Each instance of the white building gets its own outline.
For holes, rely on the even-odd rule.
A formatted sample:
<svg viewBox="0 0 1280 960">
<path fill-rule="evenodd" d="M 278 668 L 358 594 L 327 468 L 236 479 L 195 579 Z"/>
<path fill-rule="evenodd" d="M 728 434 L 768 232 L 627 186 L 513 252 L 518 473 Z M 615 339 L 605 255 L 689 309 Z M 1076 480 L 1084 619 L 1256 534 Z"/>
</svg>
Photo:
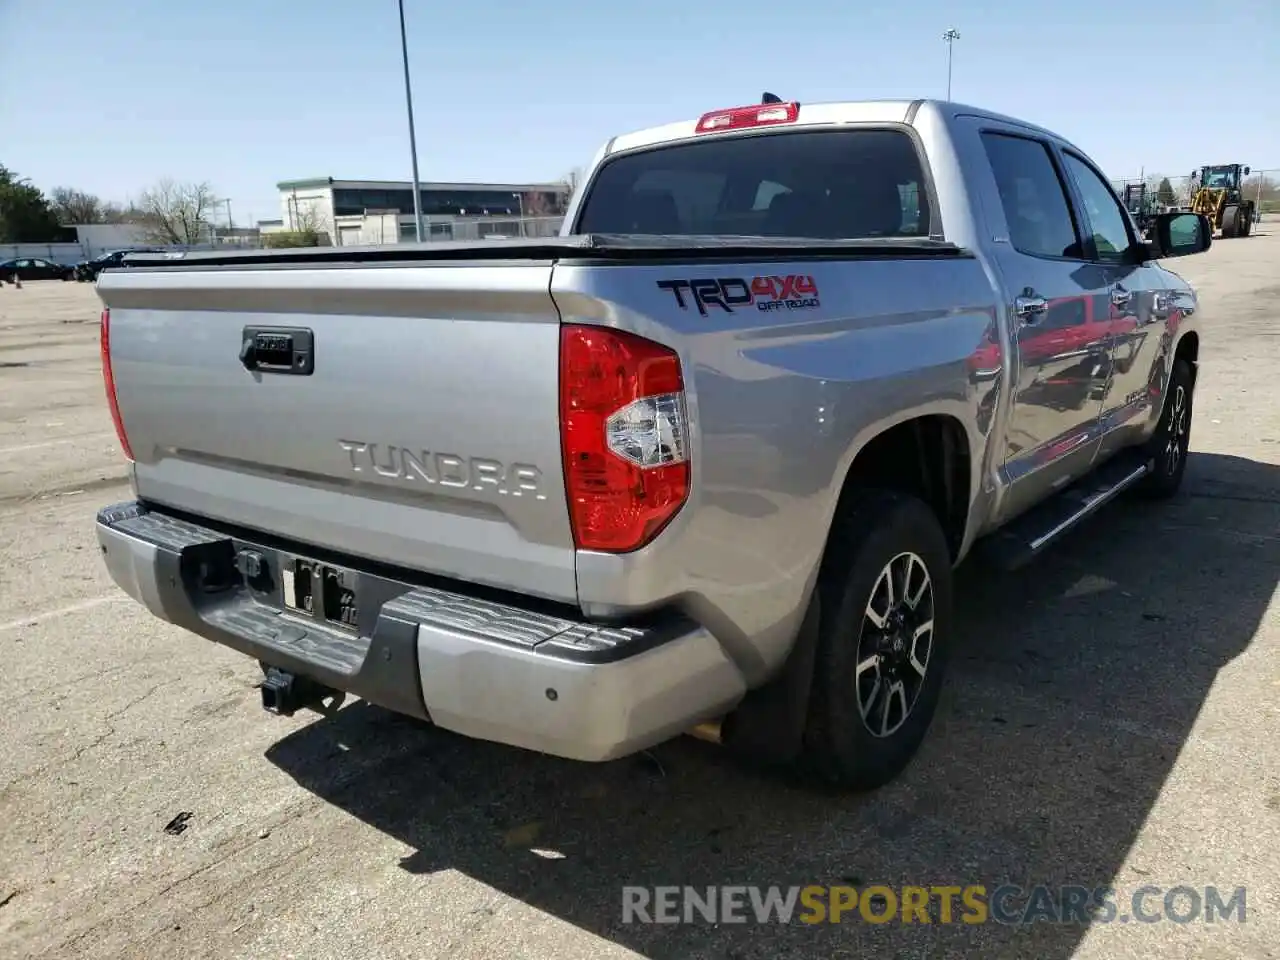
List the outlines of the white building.
<svg viewBox="0 0 1280 960">
<path fill-rule="evenodd" d="M 279 182 L 282 216 L 279 226 L 260 224 L 264 231 L 314 229 L 325 233 L 334 245 L 359 245 L 412 242 L 416 239 L 412 184 L 408 182 L 339 180 L 330 177 Z M 551 236 L 557 232 L 568 204 L 571 189 L 568 183 L 419 183 L 425 240 L 466 240 L 494 236 Z"/>
<path fill-rule="evenodd" d="M 145 229 L 139 225 L 123 223 L 108 223 L 104 224 L 75 224 L 74 229 L 79 243 L 86 257 L 91 258 L 110 251 L 146 245 L 148 241 Z"/>
</svg>

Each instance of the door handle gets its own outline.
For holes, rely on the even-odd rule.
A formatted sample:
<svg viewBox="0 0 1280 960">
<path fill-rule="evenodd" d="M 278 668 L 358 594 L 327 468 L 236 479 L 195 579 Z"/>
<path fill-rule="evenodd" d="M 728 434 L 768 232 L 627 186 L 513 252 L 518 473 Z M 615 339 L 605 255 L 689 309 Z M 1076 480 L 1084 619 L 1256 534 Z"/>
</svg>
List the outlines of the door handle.
<svg viewBox="0 0 1280 960">
<path fill-rule="evenodd" d="M 1048 312 L 1048 301 L 1028 288 L 1015 298 L 1014 305 L 1015 313 L 1021 321 L 1027 324 L 1035 323 L 1043 315 Z"/>
<path fill-rule="evenodd" d="M 1128 305 L 1133 299 L 1133 293 L 1127 290 L 1121 286 L 1117 286 L 1112 290 L 1111 297 L 1112 304 L 1117 307 L 1123 307 Z"/>
<path fill-rule="evenodd" d="M 244 327 L 238 359 L 247 370 L 255 372 L 309 376 L 314 370 L 314 338 L 311 330 L 303 328 L 267 327 Z"/>
</svg>

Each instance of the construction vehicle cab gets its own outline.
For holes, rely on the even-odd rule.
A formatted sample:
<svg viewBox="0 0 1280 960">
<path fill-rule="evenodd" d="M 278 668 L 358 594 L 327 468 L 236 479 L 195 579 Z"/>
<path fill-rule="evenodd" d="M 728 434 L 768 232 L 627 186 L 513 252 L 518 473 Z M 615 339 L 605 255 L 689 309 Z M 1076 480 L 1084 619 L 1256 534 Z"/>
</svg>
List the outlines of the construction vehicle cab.
<svg viewBox="0 0 1280 960">
<path fill-rule="evenodd" d="M 1238 164 L 1202 166 L 1191 175 L 1190 211 L 1208 217 L 1215 231 L 1220 231 L 1222 238 L 1242 237 L 1250 234 L 1255 218 L 1255 204 L 1244 196 L 1242 190 L 1243 178 L 1249 174 L 1251 168 Z"/>
<path fill-rule="evenodd" d="M 1154 221 L 1156 197 L 1144 181 L 1126 181 L 1123 185 L 1122 200 L 1144 239 L 1150 239 Z"/>
</svg>

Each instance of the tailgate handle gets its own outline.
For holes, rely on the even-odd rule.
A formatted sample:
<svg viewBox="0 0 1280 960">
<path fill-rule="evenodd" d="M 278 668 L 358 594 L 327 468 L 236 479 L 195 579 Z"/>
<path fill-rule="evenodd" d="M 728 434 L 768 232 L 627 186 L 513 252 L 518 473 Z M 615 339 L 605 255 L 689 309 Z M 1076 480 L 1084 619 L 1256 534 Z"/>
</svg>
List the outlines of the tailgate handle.
<svg viewBox="0 0 1280 960">
<path fill-rule="evenodd" d="M 246 370 L 289 375 L 310 375 L 314 369 L 314 339 L 312 331 L 306 328 L 266 327 L 245 327 L 242 334 L 242 342 L 239 357 Z"/>
</svg>

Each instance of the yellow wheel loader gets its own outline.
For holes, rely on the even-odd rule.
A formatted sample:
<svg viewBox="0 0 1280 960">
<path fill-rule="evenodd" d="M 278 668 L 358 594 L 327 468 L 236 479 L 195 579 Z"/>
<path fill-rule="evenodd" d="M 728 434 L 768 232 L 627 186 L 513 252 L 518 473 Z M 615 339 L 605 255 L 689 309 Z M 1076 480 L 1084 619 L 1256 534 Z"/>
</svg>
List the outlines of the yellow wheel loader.
<svg viewBox="0 0 1280 960">
<path fill-rule="evenodd" d="M 1228 164 L 1202 167 L 1191 175 L 1190 211 L 1208 217 L 1215 231 L 1219 231 L 1222 238 L 1245 237 L 1251 232 L 1256 213 L 1254 201 L 1244 198 L 1242 190 L 1243 178 L 1249 174 L 1251 168 L 1237 164 Z"/>
</svg>

